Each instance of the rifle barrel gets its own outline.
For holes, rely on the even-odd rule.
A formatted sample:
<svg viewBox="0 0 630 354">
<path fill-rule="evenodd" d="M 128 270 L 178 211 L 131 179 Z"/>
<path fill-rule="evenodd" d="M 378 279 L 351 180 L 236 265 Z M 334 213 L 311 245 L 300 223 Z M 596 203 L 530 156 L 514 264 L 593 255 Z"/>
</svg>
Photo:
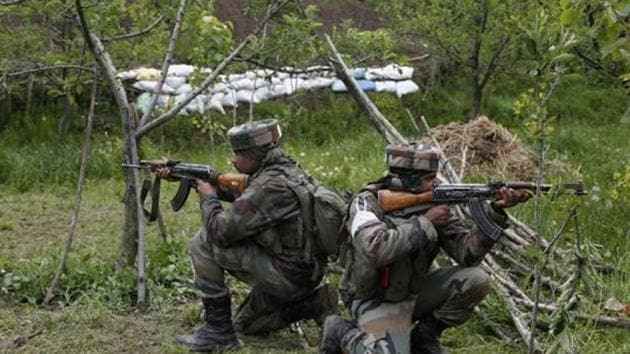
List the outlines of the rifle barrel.
<svg viewBox="0 0 630 354">
<path fill-rule="evenodd" d="M 124 163 L 120 166 L 127 168 L 141 168 L 145 169 L 150 167 L 148 166 L 136 164 L 128 164 Z"/>
</svg>

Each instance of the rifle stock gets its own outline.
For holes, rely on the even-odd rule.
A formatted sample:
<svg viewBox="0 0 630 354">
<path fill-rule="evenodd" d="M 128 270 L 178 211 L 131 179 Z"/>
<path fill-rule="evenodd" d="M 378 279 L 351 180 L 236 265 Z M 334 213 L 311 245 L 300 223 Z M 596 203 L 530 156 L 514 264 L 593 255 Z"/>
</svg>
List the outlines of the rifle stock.
<svg viewBox="0 0 630 354">
<path fill-rule="evenodd" d="M 385 213 L 410 207 L 421 204 L 431 203 L 433 199 L 433 195 L 432 191 L 417 194 L 408 192 L 398 191 L 393 191 L 384 189 L 378 191 L 378 201 L 380 209 Z"/>
<path fill-rule="evenodd" d="M 247 186 L 248 176 L 244 174 L 236 173 L 221 173 L 216 178 L 216 184 L 223 187 L 227 190 L 234 193 L 241 194 Z"/>
</svg>

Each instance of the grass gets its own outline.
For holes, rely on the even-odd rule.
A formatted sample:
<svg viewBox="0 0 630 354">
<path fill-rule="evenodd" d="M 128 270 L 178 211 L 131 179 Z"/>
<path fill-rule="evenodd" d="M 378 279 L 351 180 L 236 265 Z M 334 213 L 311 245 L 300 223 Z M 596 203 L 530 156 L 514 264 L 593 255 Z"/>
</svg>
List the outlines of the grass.
<svg viewBox="0 0 630 354">
<path fill-rule="evenodd" d="M 99 136 L 95 139 L 74 247 L 52 311 L 38 306 L 55 269 L 67 235 L 73 204 L 79 152 L 78 139 L 64 147 L 7 138 L 4 130 L 0 145 L 0 292 L 0 351 L 15 340 L 42 331 L 18 347 L 16 352 L 117 352 L 184 353 L 186 349 L 173 345 L 173 335 L 190 332 L 200 324 L 200 307 L 190 286 L 192 275 L 186 248 L 199 226 L 198 206 L 194 194 L 181 212 L 176 214 L 166 207 L 167 198 L 175 194 L 175 183 L 163 183 L 162 205 L 169 235 L 169 242 L 163 242 L 155 225 L 147 227 L 149 290 L 152 306 L 144 313 L 136 312 L 131 305 L 135 296 L 135 274 L 133 269 L 114 269 L 122 224 L 122 185 L 120 169 L 120 140 L 111 136 Z M 627 140 L 628 126 L 619 125 L 618 108 L 608 106 L 617 93 L 595 92 L 599 99 L 583 100 L 588 108 L 575 104 L 572 115 L 599 114 L 599 120 L 560 118 L 550 139 L 549 156 L 580 166 L 590 193 L 585 199 L 563 198 L 543 202 L 545 235 L 553 235 L 571 207 L 578 206 L 582 236 L 604 246 L 596 251 L 606 263 L 621 270 L 630 270 L 627 207 L 630 196 L 629 187 L 619 183 L 614 176 L 630 164 Z M 301 105 L 280 105 L 274 102 L 256 107 L 256 116 L 284 116 L 285 150 L 296 159 L 318 180 L 345 190 L 356 191 L 367 181 L 377 179 L 384 174 L 383 151 L 385 144 L 350 101 L 332 95 L 318 98 L 312 105 L 324 107 L 316 112 Z M 630 353 L 627 331 L 576 322 L 571 325 L 570 338 L 583 353 Z M 143 147 L 147 158 L 165 155 L 184 161 L 212 164 L 223 171 L 229 168 L 228 151 L 224 145 L 212 154 L 209 147 L 200 149 L 197 138 L 172 144 L 170 132 L 165 135 L 166 144 L 160 145 L 147 141 Z M 453 353 L 518 352 L 497 340 L 474 316 L 466 325 L 445 332 L 444 341 Z M 628 304 L 630 291 L 627 274 L 617 273 L 610 276 L 597 276 L 590 285 L 594 290 L 583 303 L 583 311 L 592 314 L 606 314 L 601 305 L 610 296 Z M 243 337 L 246 346 L 237 353 L 315 353 L 316 349 L 303 350 L 297 334 L 284 330 L 265 338 Z M 507 312 L 497 297 L 491 296 L 482 304 L 489 315 L 509 331 L 513 331 Z M 511 98 L 498 96 L 487 102 L 497 118 L 516 130 L 518 123 L 508 116 Z M 409 136 L 408 119 L 388 96 L 374 98 Z M 435 118 L 428 116 L 432 124 L 458 115 L 463 106 L 452 102 L 432 109 L 444 115 Z M 240 303 L 248 289 L 230 277 L 235 303 Z M 516 215 L 531 224 L 533 219 L 532 203 L 515 210 Z M 306 330 L 314 345 L 320 332 L 313 323 L 307 323 Z M 559 239 L 566 248 L 573 243 L 572 235 Z M 570 89 L 561 95 L 587 95 Z M 454 99 L 443 93 L 437 94 L 444 99 Z M 185 126 L 184 120 L 173 127 Z"/>
</svg>

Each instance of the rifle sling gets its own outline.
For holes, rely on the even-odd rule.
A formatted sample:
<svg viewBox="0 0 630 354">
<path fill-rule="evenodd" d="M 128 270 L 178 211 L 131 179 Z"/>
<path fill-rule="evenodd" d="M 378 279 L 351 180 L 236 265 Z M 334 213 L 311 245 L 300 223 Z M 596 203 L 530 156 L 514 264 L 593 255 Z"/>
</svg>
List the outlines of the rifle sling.
<svg viewBox="0 0 630 354">
<path fill-rule="evenodd" d="M 156 176 L 154 179 L 152 187 L 152 201 L 151 210 L 149 218 L 149 222 L 154 222 L 152 221 L 158 220 L 157 219 L 159 212 L 160 186 L 161 188 L 161 178 L 160 178 Z"/>
<path fill-rule="evenodd" d="M 148 219 L 148 222 L 152 222 L 156 220 L 159 213 L 160 182 L 160 178 L 156 176 L 153 182 L 148 179 L 144 180 L 142 185 L 140 197 L 143 208 L 144 217 Z M 150 189 L 152 198 L 150 211 L 143 207 L 147 196 Z"/>
</svg>

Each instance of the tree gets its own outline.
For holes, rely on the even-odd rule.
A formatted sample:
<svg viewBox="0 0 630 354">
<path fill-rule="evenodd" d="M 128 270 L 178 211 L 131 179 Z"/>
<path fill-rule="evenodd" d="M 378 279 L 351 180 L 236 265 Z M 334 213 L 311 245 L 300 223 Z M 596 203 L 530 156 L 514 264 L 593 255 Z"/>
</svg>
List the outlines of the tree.
<svg viewBox="0 0 630 354">
<path fill-rule="evenodd" d="M 630 38 L 627 30 L 630 19 L 630 10 L 622 1 L 616 0 L 603 2 L 587 0 L 562 0 L 560 4 L 560 16 L 559 21 L 562 26 L 574 32 L 579 43 L 572 50 L 582 61 L 584 68 L 599 72 L 607 82 L 611 77 L 616 84 L 626 85 L 626 89 L 630 88 L 630 61 Z"/>
<path fill-rule="evenodd" d="M 408 38 L 412 36 L 426 44 L 428 51 L 458 68 L 463 68 L 470 77 L 470 91 L 471 101 L 468 118 L 472 119 L 480 115 L 484 91 L 490 81 L 499 73 L 504 71 L 518 60 L 518 44 L 514 39 L 517 23 L 525 19 L 532 6 L 528 2 L 488 0 L 475 1 L 471 0 L 458 1 L 454 0 L 416 2 L 405 0 L 400 0 L 387 5 L 388 12 L 394 14 L 398 36 Z"/>
<path fill-rule="evenodd" d="M 27 1 L 11 6 L 0 7 L 0 40 L 6 48 L 11 48 L 0 53 L 0 72 L 5 78 L 3 86 L 0 90 L 0 97 L 29 108 L 35 92 L 53 102 L 61 99 L 64 109 L 58 123 L 58 135 L 62 143 L 68 124 L 68 120 L 77 100 L 88 97 L 92 79 L 90 62 L 86 47 L 78 30 L 73 3 L 68 0 L 50 0 L 48 1 Z M 99 20 L 93 29 L 108 43 L 113 57 L 126 65 L 132 65 L 147 59 L 154 61 L 156 49 L 165 36 L 163 18 L 159 10 L 151 7 L 145 2 L 128 2 L 117 0 L 93 4 L 92 9 L 99 11 Z M 145 34 L 133 37 L 135 32 Z M 126 36 L 118 37 L 119 33 Z"/>
</svg>

